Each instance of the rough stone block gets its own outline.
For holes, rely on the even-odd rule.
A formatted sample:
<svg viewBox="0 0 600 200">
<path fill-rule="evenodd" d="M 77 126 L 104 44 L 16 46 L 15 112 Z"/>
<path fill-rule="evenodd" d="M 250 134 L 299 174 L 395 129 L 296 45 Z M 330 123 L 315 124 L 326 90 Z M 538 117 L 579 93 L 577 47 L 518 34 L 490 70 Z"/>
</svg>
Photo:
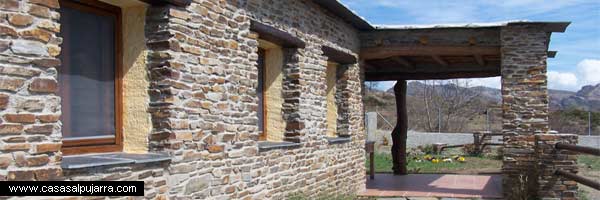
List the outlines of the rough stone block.
<svg viewBox="0 0 600 200">
<path fill-rule="evenodd" d="M 29 90 L 33 92 L 45 92 L 52 93 L 56 92 L 58 88 L 58 84 L 56 80 L 52 79 L 44 78 L 34 78 L 29 87 Z"/>
</svg>

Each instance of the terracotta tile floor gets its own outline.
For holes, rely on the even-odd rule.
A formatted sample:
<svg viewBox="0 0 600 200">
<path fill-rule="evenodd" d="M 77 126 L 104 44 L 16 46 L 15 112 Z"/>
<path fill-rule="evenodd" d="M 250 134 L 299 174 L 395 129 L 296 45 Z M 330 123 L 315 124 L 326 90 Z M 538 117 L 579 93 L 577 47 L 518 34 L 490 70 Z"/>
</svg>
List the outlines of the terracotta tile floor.
<svg viewBox="0 0 600 200">
<path fill-rule="evenodd" d="M 368 179 L 367 183 L 366 190 L 358 194 L 362 196 L 393 197 L 442 197 L 465 198 L 502 198 L 502 179 L 501 175 L 465 175 L 443 174 L 413 174 L 402 176 L 395 176 L 391 174 L 376 174 L 374 180 Z"/>
</svg>

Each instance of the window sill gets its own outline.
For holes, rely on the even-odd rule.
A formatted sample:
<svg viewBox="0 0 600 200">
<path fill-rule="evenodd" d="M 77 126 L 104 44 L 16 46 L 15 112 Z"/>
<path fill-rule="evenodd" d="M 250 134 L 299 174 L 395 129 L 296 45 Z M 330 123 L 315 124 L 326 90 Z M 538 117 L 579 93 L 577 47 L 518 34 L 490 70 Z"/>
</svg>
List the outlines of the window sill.
<svg viewBox="0 0 600 200">
<path fill-rule="evenodd" d="M 279 149 L 291 149 L 300 147 L 301 145 L 300 143 L 288 142 L 276 142 L 264 141 L 260 141 L 259 143 L 258 141 L 259 152 L 270 151 L 268 150 Z"/>
<path fill-rule="evenodd" d="M 341 136 L 337 137 L 326 137 L 327 140 L 329 144 L 338 144 L 347 143 L 352 141 L 352 138 L 350 137 L 346 137 Z"/>
<path fill-rule="evenodd" d="M 107 153 L 105 154 L 94 154 L 80 155 L 64 156 L 62 160 L 61 166 L 63 169 L 70 170 L 99 167 L 103 167 L 119 165 L 136 164 L 156 163 L 161 162 L 166 162 L 171 160 L 170 156 L 163 154 L 151 153 L 141 154 L 119 153 Z"/>
</svg>

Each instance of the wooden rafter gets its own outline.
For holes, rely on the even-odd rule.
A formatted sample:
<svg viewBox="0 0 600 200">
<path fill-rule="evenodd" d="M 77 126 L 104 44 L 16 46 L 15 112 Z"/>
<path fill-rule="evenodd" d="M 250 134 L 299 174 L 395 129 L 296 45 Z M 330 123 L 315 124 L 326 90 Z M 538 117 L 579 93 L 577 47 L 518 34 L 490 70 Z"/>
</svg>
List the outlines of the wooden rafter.
<svg viewBox="0 0 600 200">
<path fill-rule="evenodd" d="M 441 65 L 445 67 L 449 66 L 448 65 L 448 62 L 447 62 L 442 58 L 438 55 L 432 55 L 432 58 Z"/>
<path fill-rule="evenodd" d="M 484 66 L 485 64 L 485 62 L 482 56 L 478 54 L 475 54 L 474 57 L 476 61 L 480 66 Z"/>
<path fill-rule="evenodd" d="M 391 57 L 393 58 L 389 58 L 393 61 L 406 67 L 410 69 L 414 69 L 415 67 L 415 65 L 406 59 L 402 57 Z"/>
</svg>

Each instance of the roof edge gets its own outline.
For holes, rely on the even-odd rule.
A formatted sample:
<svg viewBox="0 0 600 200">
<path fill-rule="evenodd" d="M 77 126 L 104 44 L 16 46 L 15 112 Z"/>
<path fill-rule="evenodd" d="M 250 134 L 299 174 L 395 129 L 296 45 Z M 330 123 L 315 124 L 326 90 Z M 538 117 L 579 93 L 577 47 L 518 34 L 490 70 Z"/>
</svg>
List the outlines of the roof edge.
<svg viewBox="0 0 600 200">
<path fill-rule="evenodd" d="M 362 31 L 383 30 L 400 30 L 423 29 L 436 29 L 459 28 L 483 28 L 500 27 L 514 25 L 521 25 L 538 24 L 542 26 L 545 31 L 550 32 L 565 32 L 567 27 L 572 23 L 567 21 L 550 22 L 521 20 L 514 20 L 498 22 L 482 23 L 466 23 L 421 25 L 373 25 L 355 12 L 350 9 L 338 0 L 313 0 L 313 2 L 331 12 L 357 29 Z"/>
<path fill-rule="evenodd" d="M 369 30 L 375 30 L 375 28 L 366 20 L 337 0 L 313 0 L 313 2 L 324 8 L 340 18 L 350 24 L 357 29 L 362 31 Z"/>
</svg>

